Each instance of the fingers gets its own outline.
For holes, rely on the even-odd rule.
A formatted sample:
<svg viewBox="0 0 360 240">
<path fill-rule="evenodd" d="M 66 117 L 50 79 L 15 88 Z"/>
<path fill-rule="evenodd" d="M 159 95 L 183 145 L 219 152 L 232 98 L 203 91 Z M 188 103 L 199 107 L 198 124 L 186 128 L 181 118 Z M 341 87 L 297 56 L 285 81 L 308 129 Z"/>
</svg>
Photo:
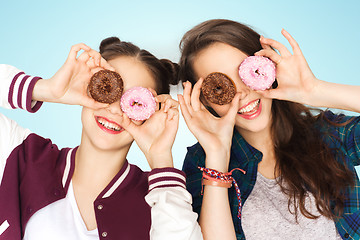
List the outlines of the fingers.
<svg viewBox="0 0 360 240">
<path fill-rule="evenodd" d="M 192 87 L 190 82 L 188 81 L 183 83 L 184 87 L 184 89 L 182 97 L 184 101 L 184 105 L 186 105 L 188 113 L 192 115 L 193 113 L 193 109 L 191 103 L 191 97 Z"/>
<path fill-rule="evenodd" d="M 201 106 L 200 97 L 201 88 L 203 80 L 201 77 L 196 83 L 191 93 L 190 101 L 191 101 L 192 108 L 196 111 L 200 110 Z"/>
<path fill-rule="evenodd" d="M 110 70 L 113 69 L 107 62 L 106 60 L 102 58 L 100 53 L 92 49 L 87 50 L 89 51 L 85 51 L 79 56 L 78 60 L 81 61 L 86 62 L 84 61 L 91 62 L 91 66 L 105 68 Z M 82 56 L 87 54 L 90 57 L 87 59 L 84 57 Z M 89 67 L 89 64 L 88 65 Z"/>
<path fill-rule="evenodd" d="M 115 69 L 109 64 L 108 64 L 106 60 L 102 58 L 100 58 L 100 64 L 99 66 L 96 62 L 97 60 L 91 57 L 90 58 L 86 63 L 87 65 L 91 70 L 92 74 L 93 74 L 101 70 L 107 69 L 105 70 L 115 71 Z"/>
<path fill-rule="evenodd" d="M 183 83 L 184 87 L 183 94 L 184 100 L 186 104 L 190 105 L 190 101 L 191 103 L 190 99 L 192 88 L 191 83 L 188 81 L 187 81 Z"/>
<path fill-rule="evenodd" d="M 189 122 L 191 118 L 191 114 L 188 109 L 188 106 L 185 101 L 184 97 L 180 94 L 177 94 L 180 105 L 181 112 L 187 124 Z"/>
<path fill-rule="evenodd" d="M 86 63 L 89 69 L 91 69 L 92 72 L 93 70 L 94 69 L 98 69 L 99 68 L 96 64 L 94 59 L 90 58 Z"/>
<path fill-rule="evenodd" d="M 103 58 L 102 57 L 100 53 L 92 49 L 91 49 L 87 51 L 89 55 L 94 61 L 95 65 L 103 68 L 108 70 L 115 71 L 115 69 Z"/>
<path fill-rule="evenodd" d="M 108 70 L 115 71 L 115 69 L 103 58 L 102 58 L 101 54 L 83 43 L 78 43 L 80 44 L 73 45 L 70 51 L 68 58 L 68 60 L 75 60 L 76 58 L 80 61 L 86 62 L 90 59 L 94 60 L 91 64 Z M 81 54 L 79 58 L 76 57 L 81 49 L 85 52 Z"/>
<path fill-rule="evenodd" d="M 179 102 L 173 99 L 170 98 L 165 101 L 164 111 L 165 113 L 169 111 L 167 110 L 173 109 L 177 109 L 179 106 Z"/>
<path fill-rule="evenodd" d="M 287 39 L 293 50 L 294 54 L 302 54 L 302 52 L 298 44 L 295 40 L 286 30 L 282 29 L 281 33 L 282 33 L 283 36 Z"/>
<path fill-rule="evenodd" d="M 267 57 L 272 60 L 272 61 L 278 65 L 279 64 L 280 64 L 282 57 L 277 53 L 273 50 L 271 49 L 263 49 L 255 53 L 256 56 L 262 56 Z"/>
<path fill-rule="evenodd" d="M 102 58 L 100 53 L 92 49 L 88 50 L 87 52 L 92 59 L 94 59 L 94 62 L 96 66 L 100 66 L 101 58 Z"/>
<path fill-rule="evenodd" d="M 183 82 L 184 88 L 183 94 L 184 100 L 186 105 L 190 107 L 190 108 L 187 109 L 191 112 L 190 113 L 193 111 L 198 111 L 204 108 L 201 102 L 200 101 L 200 97 L 201 87 L 203 80 L 201 77 L 196 83 L 192 89 L 191 83 L 188 81 L 184 83 Z"/>
<path fill-rule="evenodd" d="M 158 96 L 154 99 L 158 102 L 162 103 L 161 106 L 161 108 L 165 113 L 168 112 L 169 109 L 174 108 L 176 108 L 175 109 L 179 107 L 179 102 L 173 99 L 172 99 L 171 95 L 167 94 L 163 94 Z"/>
<path fill-rule="evenodd" d="M 279 51 L 280 55 L 285 57 L 290 56 L 292 55 L 290 51 L 281 43 L 275 40 L 263 37 L 260 40 L 261 43 L 267 45 L 268 45 Z"/>
<path fill-rule="evenodd" d="M 167 119 L 166 119 L 167 121 L 178 120 L 179 118 L 179 113 L 178 109 L 174 108 L 172 108 L 168 110 L 167 113 Z"/>
<path fill-rule="evenodd" d="M 268 49 L 272 48 L 268 45 L 262 42 L 261 40 L 263 37 L 264 36 L 260 36 L 260 43 L 263 49 Z"/>
<path fill-rule="evenodd" d="M 137 125 L 125 114 L 122 115 L 122 120 L 120 121 L 120 125 L 131 135 L 135 138 L 137 137 L 138 133 L 141 134 L 141 130 L 138 128 L 141 127 Z"/>
<path fill-rule="evenodd" d="M 85 44 L 84 43 L 80 43 L 72 46 L 68 56 L 68 60 L 75 60 L 79 51 L 82 50 L 87 51 L 91 50 L 91 48 Z"/>
<path fill-rule="evenodd" d="M 84 51 L 84 53 L 83 51 L 77 59 L 78 61 L 82 62 L 87 63 L 88 61 L 91 57 L 88 52 Z"/>
<path fill-rule="evenodd" d="M 100 60 L 100 66 L 104 68 L 105 69 L 113 71 L 115 71 L 115 70 L 105 59 L 101 57 Z"/>
<path fill-rule="evenodd" d="M 161 101 L 157 101 L 156 97 L 157 99 L 157 93 L 154 89 L 150 88 L 147 88 L 152 94 L 154 96 L 156 103 L 156 110 L 160 110 L 161 104 L 160 105 Z"/>
<path fill-rule="evenodd" d="M 262 95 L 263 97 L 273 99 L 280 99 L 281 101 L 281 98 L 277 97 L 282 95 L 281 92 L 282 91 L 279 87 L 278 89 L 272 89 L 260 91 L 255 91 L 258 93 Z"/>
<path fill-rule="evenodd" d="M 232 101 L 230 105 L 230 107 L 228 111 L 224 117 L 222 118 L 226 119 L 228 118 L 232 119 L 235 119 L 235 115 L 236 116 L 239 109 L 240 99 L 241 93 L 237 92 Z"/>
<path fill-rule="evenodd" d="M 156 102 L 163 103 L 168 99 L 170 98 L 170 99 L 172 98 L 171 95 L 167 94 L 162 94 L 155 97 Z"/>
<path fill-rule="evenodd" d="M 147 88 L 152 94 L 155 98 L 157 97 L 157 93 L 154 89 L 150 88 Z"/>
</svg>

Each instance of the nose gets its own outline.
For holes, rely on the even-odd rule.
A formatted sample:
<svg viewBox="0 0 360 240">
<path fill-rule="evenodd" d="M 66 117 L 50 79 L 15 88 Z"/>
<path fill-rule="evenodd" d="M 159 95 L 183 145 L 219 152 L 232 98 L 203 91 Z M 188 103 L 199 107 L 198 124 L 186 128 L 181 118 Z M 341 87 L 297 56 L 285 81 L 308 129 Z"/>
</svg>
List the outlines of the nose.
<svg viewBox="0 0 360 240">
<path fill-rule="evenodd" d="M 240 99 L 244 99 L 245 98 L 250 94 L 251 90 L 251 89 L 240 80 L 241 82 L 237 84 L 236 83 L 236 87 L 237 93 L 240 93 Z"/>
<path fill-rule="evenodd" d="M 118 115 L 122 115 L 123 112 L 122 111 L 120 105 L 120 101 L 117 101 L 109 105 L 106 109 L 106 110 L 115 115 L 117 114 Z"/>
</svg>

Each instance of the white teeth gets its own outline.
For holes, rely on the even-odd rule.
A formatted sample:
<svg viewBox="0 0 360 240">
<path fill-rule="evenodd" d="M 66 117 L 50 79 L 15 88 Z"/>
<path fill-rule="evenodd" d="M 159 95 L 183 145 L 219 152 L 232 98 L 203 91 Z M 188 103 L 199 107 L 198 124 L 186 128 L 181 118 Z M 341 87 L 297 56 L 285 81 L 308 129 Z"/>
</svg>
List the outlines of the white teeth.
<svg viewBox="0 0 360 240">
<path fill-rule="evenodd" d="M 103 119 L 99 118 L 96 120 L 103 126 L 108 129 L 115 131 L 120 131 L 120 127 L 112 123 L 110 123 Z"/>
<path fill-rule="evenodd" d="M 260 99 L 250 104 L 244 108 L 241 108 L 239 111 L 239 113 L 242 113 L 240 114 L 250 112 L 256 107 L 257 107 L 260 101 Z"/>
</svg>

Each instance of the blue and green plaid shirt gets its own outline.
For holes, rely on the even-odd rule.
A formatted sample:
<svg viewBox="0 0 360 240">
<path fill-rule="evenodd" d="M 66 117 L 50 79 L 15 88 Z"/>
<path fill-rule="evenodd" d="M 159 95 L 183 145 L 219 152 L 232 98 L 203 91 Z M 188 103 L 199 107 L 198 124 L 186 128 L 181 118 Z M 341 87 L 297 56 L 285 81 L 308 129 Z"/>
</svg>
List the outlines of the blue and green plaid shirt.
<svg viewBox="0 0 360 240">
<path fill-rule="evenodd" d="M 323 133 L 331 133 L 323 135 L 323 140 L 327 143 L 329 147 L 339 149 L 345 156 L 345 162 L 348 168 L 355 173 L 355 187 L 347 189 L 347 193 L 348 199 L 345 203 L 344 212 L 340 218 L 334 222 L 339 233 L 343 239 L 360 239 L 360 183 L 355 170 L 354 166 L 360 165 L 360 117 L 356 117 L 348 124 L 344 126 L 334 126 L 323 120 L 317 122 L 316 127 Z M 235 130 L 232 141 L 229 171 L 235 168 L 240 168 L 246 171 L 246 174 L 236 171 L 233 172 L 233 176 L 237 182 L 241 191 L 241 195 L 242 203 L 245 203 L 255 184 L 257 173 L 258 164 L 262 158 L 262 153 L 257 150 L 247 143 L 241 135 Z M 183 169 L 187 176 L 187 189 L 192 194 L 193 200 L 193 209 L 200 215 L 202 202 L 201 187 L 202 172 L 198 168 L 198 166 L 205 167 L 205 153 L 200 144 L 198 143 L 189 148 L 184 162 Z M 241 224 L 241 219 L 237 219 L 238 202 L 234 188 L 229 188 L 229 200 L 236 233 L 237 239 L 245 239 Z M 325 115 L 330 120 L 340 117 L 327 110 Z M 344 157 L 338 156 L 337 160 L 343 164 Z M 347 116 L 341 116 L 344 122 L 351 118 Z"/>
</svg>

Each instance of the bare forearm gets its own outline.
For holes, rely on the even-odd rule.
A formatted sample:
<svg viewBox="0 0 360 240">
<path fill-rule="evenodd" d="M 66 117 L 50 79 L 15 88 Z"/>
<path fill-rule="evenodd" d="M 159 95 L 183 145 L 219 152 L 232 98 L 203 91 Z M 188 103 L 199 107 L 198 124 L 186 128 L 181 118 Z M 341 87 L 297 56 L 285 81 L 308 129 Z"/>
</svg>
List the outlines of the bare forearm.
<svg viewBox="0 0 360 240">
<path fill-rule="evenodd" d="M 319 80 L 316 88 L 306 104 L 317 107 L 321 107 L 341 109 L 360 113 L 360 86 L 356 86 L 327 82 Z"/>
<path fill-rule="evenodd" d="M 204 185 L 203 199 L 201 212 L 200 217 L 200 225 L 202 229 L 203 235 L 205 240 L 220 239 L 236 239 L 230 207 L 228 196 L 228 188 L 208 185 Z M 224 173 L 228 171 L 229 158 L 230 150 L 222 150 L 224 151 L 219 151 L 207 153 L 206 162 L 206 167 L 212 169 L 219 171 Z"/>
<path fill-rule="evenodd" d="M 227 188 L 212 186 L 204 186 L 204 193 L 202 207 L 199 221 L 203 234 L 205 240 L 228 239 L 226 240 L 236 239 L 230 208 L 228 197 L 228 190 Z"/>
</svg>

